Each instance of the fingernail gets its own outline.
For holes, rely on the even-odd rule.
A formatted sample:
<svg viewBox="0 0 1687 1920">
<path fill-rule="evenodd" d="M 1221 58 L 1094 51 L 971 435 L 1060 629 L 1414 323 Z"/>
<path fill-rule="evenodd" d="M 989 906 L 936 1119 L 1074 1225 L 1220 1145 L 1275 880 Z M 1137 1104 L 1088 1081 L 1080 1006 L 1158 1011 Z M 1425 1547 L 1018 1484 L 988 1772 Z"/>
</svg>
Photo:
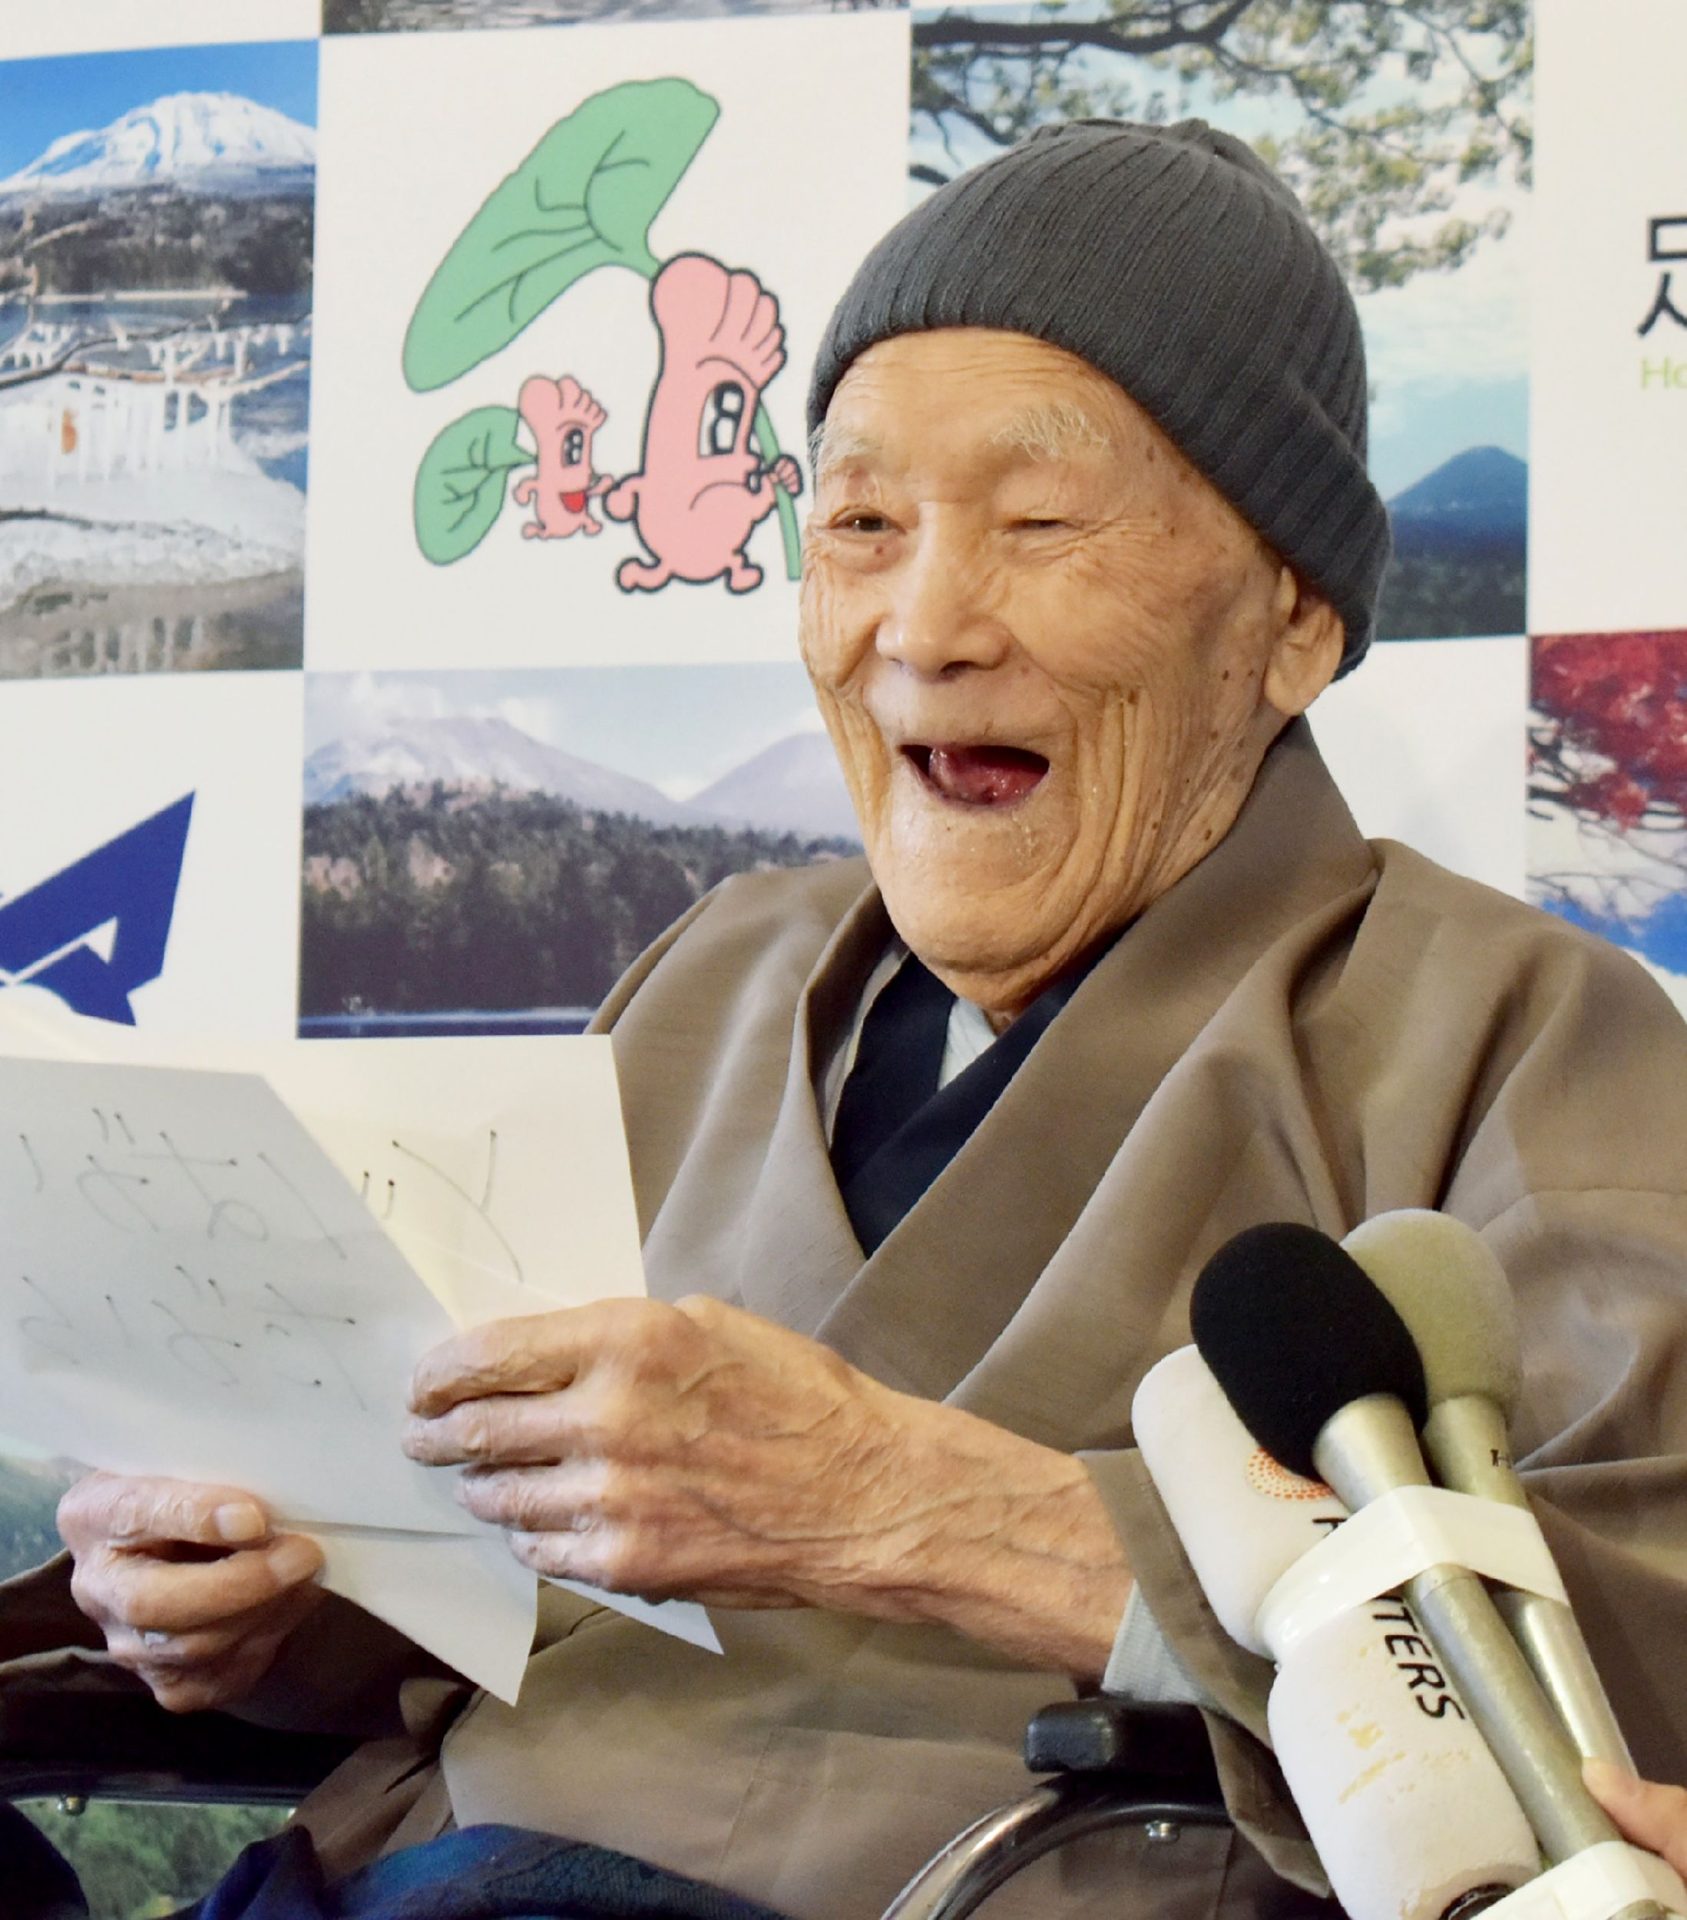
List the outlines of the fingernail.
<svg viewBox="0 0 1687 1920">
<path fill-rule="evenodd" d="M 272 1572 L 278 1581 L 285 1585 L 297 1584 L 318 1571 L 322 1564 L 320 1552 L 313 1542 L 303 1537 L 290 1537 L 279 1543 L 271 1559 Z"/>
<path fill-rule="evenodd" d="M 219 1538 L 228 1543 L 247 1543 L 262 1537 L 267 1531 L 267 1524 L 262 1513 L 252 1504 L 244 1502 L 233 1502 L 216 1507 L 213 1518 Z"/>
<path fill-rule="evenodd" d="M 1584 1781 L 1592 1788 L 1604 1788 L 1609 1791 L 1615 1791 L 1633 1783 L 1636 1777 L 1631 1771 L 1608 1759 L 1601 1757 L 1588 1757 L 1583 1760 L 1582 1769 Z"/>
</svg>

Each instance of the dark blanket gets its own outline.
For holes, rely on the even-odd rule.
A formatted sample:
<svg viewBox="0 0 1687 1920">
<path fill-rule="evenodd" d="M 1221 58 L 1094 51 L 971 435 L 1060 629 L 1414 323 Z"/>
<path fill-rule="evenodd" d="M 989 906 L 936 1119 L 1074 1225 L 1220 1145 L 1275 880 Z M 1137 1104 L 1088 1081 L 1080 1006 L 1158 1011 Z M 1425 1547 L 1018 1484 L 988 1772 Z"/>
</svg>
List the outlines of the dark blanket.
<svg viewBox="0 0 1687 1920">
<path fill-rule="evenodd" d="M 486 1825 L 462 1829 L 388 1856 L 331 1885 L 325 1885 L 308 1835 L 293 1828 L 247 1849 L 215 1890 L 177 1920 L 782 1920 L 768 1909 L 697 1881 L 681 1878 L 618 1852 L 513 1827 Z"/>
<path fill-rule="evenodd" d="M 326 1884 L 308 1834 L 292 1828 L 246 1849 L 213 1891 L 174 1920 L 784 1920 L 763 1906 L 606 1849 L 513 1827 L 486 1825 L 462 1829 L 389 1856 L 333 1884 Z M 69 1869 L 40 1834 L 11 1809 L 0 1806 L 25 1832 L 0 1831 L 7 1870 L 3 1910 L 6 1920 L 69 1920 L 87 1912 Z"/>
</svg>

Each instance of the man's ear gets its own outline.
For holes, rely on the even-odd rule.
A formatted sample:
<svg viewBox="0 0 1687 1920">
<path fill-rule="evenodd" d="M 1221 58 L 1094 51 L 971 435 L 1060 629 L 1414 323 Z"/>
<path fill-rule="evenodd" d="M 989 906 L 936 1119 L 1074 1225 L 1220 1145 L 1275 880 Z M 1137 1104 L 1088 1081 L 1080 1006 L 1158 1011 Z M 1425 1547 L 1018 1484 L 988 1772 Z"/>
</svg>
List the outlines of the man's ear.
<svg viewBox="0 0 1687 1920">
<path fill-rule="evenodd" d="M 1262 684 L 1262 696 L 1285 720 L 1300 715 L 1334 678 L 1345 646 L 1344 623 L 1329 602 L 1284 565 L 1278 588 L 1279 629 Z"/>
</svg>

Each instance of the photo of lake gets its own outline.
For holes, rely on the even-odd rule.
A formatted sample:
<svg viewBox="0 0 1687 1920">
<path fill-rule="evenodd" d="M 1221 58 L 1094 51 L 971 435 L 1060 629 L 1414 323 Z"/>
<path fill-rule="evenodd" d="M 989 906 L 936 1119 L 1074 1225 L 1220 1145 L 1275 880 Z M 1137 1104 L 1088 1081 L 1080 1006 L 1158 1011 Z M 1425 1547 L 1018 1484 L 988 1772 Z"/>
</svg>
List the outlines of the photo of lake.
<svg viewBox="0 0 1687 1920">
<path fill-rule="evenodd" d="M 303 561 L 312 321 L 315 47 L 291 43 L 26 61 L 0 66 L 0 678 L 299 666 L 302 653 Z M 111 115 L 86 131 L 89 107 Z"/>
</svg>

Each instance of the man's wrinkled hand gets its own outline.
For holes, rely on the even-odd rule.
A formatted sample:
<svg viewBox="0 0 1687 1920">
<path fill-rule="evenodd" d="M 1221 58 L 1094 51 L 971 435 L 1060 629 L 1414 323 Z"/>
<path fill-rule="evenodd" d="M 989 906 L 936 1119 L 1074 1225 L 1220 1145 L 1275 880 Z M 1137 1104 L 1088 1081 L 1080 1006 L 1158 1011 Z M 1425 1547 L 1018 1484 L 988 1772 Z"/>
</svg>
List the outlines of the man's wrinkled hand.
<svg viewBox="0 0 1687 1920">
<path fill-rule="evenodd" d="M 691 1299 L 674 1306 L 648 1301 L 617 1301 L 487 1325 L 451 1340 L 423 1359 L 415 1378 L 405 1451 L 428 1465 L 464 1464 L 460 1498 L 475 1516 L 509 1530 L 516 1554 L 536 1570 L 621 1591 L 779 1605 L 810 1601 L 841 1581 L 862 1578 L 904 1516 L 887 1475 L 894 1434 L 887 1392 L 818 1343 L 711 1300 Z"/>
<path fill-rule="evenodd" d="M 141 1678 L 164 1708 L 177 1712 L 229 1705 L 248 1694 L 269 1668 L 282 1642 L 323 1597 L 314 1580 L 324 1563 L 316 1543 L 298 1534 L 274 1533 L 261 1503 L 239 1489 L 173 1480 L 94 1473 L 77 1482 L 59 1502 L 58 1529 L 75 1562 L 71 1593 L 80 1609 L 103 1629 L 112 1661 Z"/>
<path fill-rule="evenodd" d="M 1118 1538 L 1080 1463 L 958 1410 L 887 1389 L 814 1340 L 707 1297 L 673 1304 L 625 1299 L 489 1324 L 448 1340 L 421 1361 L 413 1385 L 405 1451 L 424 1464 L 463 1466 L 459 1498 L 476 1517 L 504 1528 L 518 1557 L 538 1572 L 618 1591 L 731 1606 L 818 1605 L 898 1620 L 945 1620 L 989 1643 L 1077 1671 L 1100 1670 L 1129 1585 Z M 1070 1599 L 1063 1628 L 1037 1623 Z M 1019 1587 L 1039 1587 L 1026 1618 Z"/>
</svg>

